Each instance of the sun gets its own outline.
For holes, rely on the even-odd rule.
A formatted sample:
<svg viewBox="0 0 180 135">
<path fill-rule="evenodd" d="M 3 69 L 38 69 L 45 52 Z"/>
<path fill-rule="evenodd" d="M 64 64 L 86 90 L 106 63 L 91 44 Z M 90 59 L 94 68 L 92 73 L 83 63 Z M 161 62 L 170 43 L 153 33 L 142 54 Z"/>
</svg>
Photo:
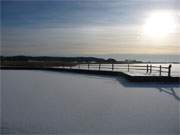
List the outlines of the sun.
<svg viewBox="0 0 180 135">
<path fill-rule="evenodd" d="M 176 20 L 174 15 L 170 12 L 165 12 L 166 11 L 162 12 L 154 12 L 149 15 L 145 21 L 144 25 L 143 26 L 143 33 L 144 35 L 149 37 L 158 39 L 167 37 L 169 35 L 175 31 L 176 27 Z"/>
</svg>

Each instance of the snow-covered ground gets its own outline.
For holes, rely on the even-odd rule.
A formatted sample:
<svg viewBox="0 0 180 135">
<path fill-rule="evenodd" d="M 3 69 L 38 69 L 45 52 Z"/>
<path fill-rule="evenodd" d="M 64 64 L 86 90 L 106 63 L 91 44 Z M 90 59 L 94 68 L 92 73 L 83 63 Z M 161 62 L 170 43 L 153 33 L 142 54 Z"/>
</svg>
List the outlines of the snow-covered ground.
<svg viewBox="0 0 180 135">
<path fill-rule="evenodd" d="M 102 76 L 94 76 L 65 73 L 46 71 L 26 71 L 2 70 L 1 73 L 2 83 L 1 92 L 2 102 L 1 106 L 2 118 L 2 129 L 3 133 L 30 134 L 108 134 L 131 135 L 178 135 L 180 132 L 180 90 L 179 86 L 175 85 L 145 84 L 129 83 L 121 78 L 110 78 Z"/>
<path fill-rule="evenodd" d="M 147 64 L 133 64 L 129 64 L 129 72 L 128 69 L 128 64 L 114 64 L 114 69 L 113 71 L 117 71 L 117 72 L 119 71 L 124 72 L 131 75 L 136 76 L 158 76 L 160 75 L 159 71 L 160 69 L 160 65 L 164 68 L 162 68 L 162 71 L 166 71 L 161 73 L 162 76 L 168 76 L 168 69 L 167 69 L 163 67 L 168 67 L 169 65 L 169 64 L 148 64 L 149 66 L 151 65 L 153 66 L 157 66 L 152 68 L 152 73 L 146 72 L 147 67 L 132 67 L 135 66 L 146 66 Z M 176 77 L 180 77 L 180 64 L 171 64 L 172 65 L 171 72 L 171 76 Z M 102 64 L 101 66 L 101 70 L 108 71 L 112 71 L 112 66 L 111 64 Z M 97 64 L 90 64 L 89 70 L 99 70 L 99 65 Z M 80 69 L 88 69 L 88 64 L 81 64 L 80 67 Z M 79 69 L 79 67 L 78 65 L 73 67 L 75 69 Z M 58 67 L 61 68 L 63 67 Z M 150 67 L 148 68 L 150 69 Z"/>
</svg>

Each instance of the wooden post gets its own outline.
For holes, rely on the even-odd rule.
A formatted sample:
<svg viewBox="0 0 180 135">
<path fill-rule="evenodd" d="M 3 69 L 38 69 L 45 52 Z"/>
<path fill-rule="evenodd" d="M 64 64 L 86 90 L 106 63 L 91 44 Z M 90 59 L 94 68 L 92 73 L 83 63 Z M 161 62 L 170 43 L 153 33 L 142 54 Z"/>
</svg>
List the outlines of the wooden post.
<svg viewBox="0 0 180 135">
<path fill-rule="evenodd" d="M 112 72 L 114 69 L 114 64 L 112 62 Z"/>
<path fill-rule="evenodd" d="M 147 63 L 146 69 L 147 67 L 146 71 L 148 74 L 149 66 Z"/>
<path fill-rule="evenodd" d="M 90 67 L 90 66 L 89 62 L 88 65 L 88 71 Z"/>
<path fill-rule="evenodd" d="M 99 71 L 101 67 L 101 64 L 99 64 Z"/>
<path fill-rule="evenodd" d="M 150 65 L 150 73 L 152 73 L 152 65 Z"/>
<path fill-rule="evenodd" d="M 171 75 L 171 69 L 172 65 L 170 64 L 168 68 L 168 77 L 172 76 Z"/>
<path fill-rule="evenodd" d="M 128 66 L 128 73 L 130 69 L 129 63 Z"/>
<path fill-rule="evenodd" d="M 159 72 L 161 77 L 161 73 L 162 67 L 160 64 L 160 71 Z"/>
</svg>

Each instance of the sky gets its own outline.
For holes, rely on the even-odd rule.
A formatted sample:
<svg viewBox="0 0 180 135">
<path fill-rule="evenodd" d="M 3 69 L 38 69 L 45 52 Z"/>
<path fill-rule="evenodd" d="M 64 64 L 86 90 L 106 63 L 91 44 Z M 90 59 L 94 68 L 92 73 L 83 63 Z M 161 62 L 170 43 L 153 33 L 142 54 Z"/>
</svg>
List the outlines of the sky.
<svg viewBox="0 0 180 135">
<path fill-rule="evenodd" d="M 35 56 L 39 55 L 48 56 L 62 56 L 104 54 L 102 55 L 111 54 L 176 54 L 180 53 L 180 0 L 18 0 L 1 0 L 1 55 L 30 55 Z"/>
</svg>

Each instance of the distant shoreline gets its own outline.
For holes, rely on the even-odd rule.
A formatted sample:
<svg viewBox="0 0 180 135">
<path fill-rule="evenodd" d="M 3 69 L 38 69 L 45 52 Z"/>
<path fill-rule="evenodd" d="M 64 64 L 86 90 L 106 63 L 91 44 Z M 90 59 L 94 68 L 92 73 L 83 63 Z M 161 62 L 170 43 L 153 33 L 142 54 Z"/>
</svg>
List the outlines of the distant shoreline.
<svg viewBox="0 0 180 135">
<path fill-rule="evenodd" d="M 42 56 L 38 57 L 26 56 L 2 56 L 0 57 L 1 63 L 1 67 L 44 67 L 61 66 L 74 66 L 78 64 L 89 63 L 95 63 L 112 64 L 119 64 L 142 63 L 142 61 L 130 60 L 118 61 L 114 59 L 110 58 L 106 59 L 94 57 L 54 57 Z"/>
<path fill-rule="evenodd" d="M 107 64 L 105 63 L 112 64 L 136 64 L 140 63 L 147 64 L 171 64 L 169 63 L 176 64 L 180 64 L 180 62 L 165 62 L 161 61 L 157 62 L 149 61 L 142 61 L 134 59 L 123 59 L 119 60 L 111 58 L 106 58 L 108 59 L 96 57 L 62 57 L 44 56 L 0 56 L 1 66 L 22 66 L 26 65 L 31 66 L 37 65 L 42 66 L 60 66 L 65 64 L 66 66 L 68 64 L 72 65 L 82 63 L 102 63 Z"/>
</svg>

